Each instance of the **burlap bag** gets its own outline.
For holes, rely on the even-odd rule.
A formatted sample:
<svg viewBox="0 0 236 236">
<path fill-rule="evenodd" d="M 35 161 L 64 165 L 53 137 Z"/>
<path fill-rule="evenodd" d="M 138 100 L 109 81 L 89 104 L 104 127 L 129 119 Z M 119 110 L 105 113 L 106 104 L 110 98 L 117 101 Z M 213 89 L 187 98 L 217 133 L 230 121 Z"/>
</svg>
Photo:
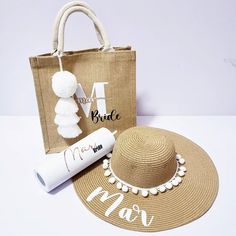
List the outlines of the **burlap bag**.
<svg viewBox="0 0 236 236">
<path fill-rule="evenodd" d="M 79 2 L 75 2 L 66 5 L 60 10 L 56 18 L 54 26 L 53 47 L 53 53 L 51 53 L 30 57 L 30 62 L 33 74 L 43 135 L 45 150 L 46 154 L 60 151 L 97 129 L 101 127 L 106 127 L 112 131 L 117 130 L 118 134 L 122 131 L 136 124 L 136 99 L 135 76 L 135 52 L 129 47 L 111 47 L 103 27 L 101 23 L 90 8 L 86 5 Z M 79 109 L 78 114 L 81 118 L 79 125 L 83 132 L 78 138 L 72 139 L 63 139 L 57 132 L 57 127 L 54 121 L 55 113 L 54 109 L 58 99 L 52 90 L 51 81 L 52 75 L 59 70 L 58 56 L 62 56 L 61 58 L 64 69 L 70 71 L 76 76 L 78 83 L 78 88 L 74 97 L 75 100 L 78 104 Z M 64 32 L 65 24 L 69 16 L 72 12 L 80 12 L 86 14 L 94 23 L 98 38 L 102 47 L 100 48 L 78 51 L 70 51 L 64 52 Z"/>
</svg>

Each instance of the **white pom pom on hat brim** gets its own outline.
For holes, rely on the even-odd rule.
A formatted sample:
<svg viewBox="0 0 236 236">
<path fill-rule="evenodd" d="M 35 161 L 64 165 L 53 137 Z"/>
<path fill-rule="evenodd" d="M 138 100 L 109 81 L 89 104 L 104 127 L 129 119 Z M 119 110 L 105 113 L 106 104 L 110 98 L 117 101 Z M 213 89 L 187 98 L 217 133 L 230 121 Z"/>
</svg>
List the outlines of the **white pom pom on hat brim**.
<svg viewBox="0 0 236 236">
<path fill-rule="evenodd" d="M 75 113 L 71 115 L 64 115 L 58 114 L 55 116 L 54 123 L 58 125 L 59 126 L 69 126 L 74 125 L 78 123 L 80 119 L 80 117 L 78 117 Z"/>
<path fill-rule="evenodd" d="M 60 72 L 56 72 L 52 77 L 52 88 L 54 92 L 58 97 L 67 98 L 71 97 L 76 92 L 77 86 L 77 81 L 75 75 L 68 71 L 58 71 Z"/>
<path fill-rule="evenodd" d="M 64 138 L 74 138 L 78 136 L 82 133 L 82 130 L 77 126 L 79 125 L 73 125 L 71 126 L 58 126 L 57 130 L 60 135 Z"/>
<path fill-rule="evenodd" d="M 57 103 L 55 107 L 55 111 L 57 114 L 64 115 L 70 115 L 75 113 L 79 110 L 77 105 L 73 98 L 69 97 L 71 98 L 60 98 Z"/>
</svg>

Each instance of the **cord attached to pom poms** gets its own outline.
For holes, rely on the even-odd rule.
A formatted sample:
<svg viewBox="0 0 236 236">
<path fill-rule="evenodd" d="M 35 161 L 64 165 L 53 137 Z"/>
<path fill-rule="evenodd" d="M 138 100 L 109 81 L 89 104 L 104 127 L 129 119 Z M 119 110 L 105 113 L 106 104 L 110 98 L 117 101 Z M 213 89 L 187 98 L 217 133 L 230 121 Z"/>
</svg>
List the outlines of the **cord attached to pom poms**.
<svg viewBox="0 0 236 236">
<path fill-rule="evenodd" d="M 64 71 L 62 65 L 61 56 L 57 55 L 59 61 L 60 71 L 56 72 L 52 77 L 52 88 L 54 92 L 59 98 L 59 99 L 55 107 L 56 117 L 55 115 L 54 123 L 58 125 L 57 132 L 64 138 L 74 138 L 80 135 L 83 132 L 77 124 L 80 120 L 76 113 L 77 113 L 79 109 L 76 103 L 72 97 L 76 91 L 77 87 L 77 81 L 75 75 L 68 71 Z"/>
</svg>

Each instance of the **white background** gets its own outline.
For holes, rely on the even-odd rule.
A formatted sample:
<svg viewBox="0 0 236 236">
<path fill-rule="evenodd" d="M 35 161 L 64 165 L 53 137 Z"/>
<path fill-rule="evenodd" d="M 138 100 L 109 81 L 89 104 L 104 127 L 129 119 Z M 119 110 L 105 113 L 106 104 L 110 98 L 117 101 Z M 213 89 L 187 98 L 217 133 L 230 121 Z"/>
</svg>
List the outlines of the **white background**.
<svg viewBox="0 0 236 236">
<path fill-rule="evenodd" d="M 236 0 L 145 0 L 121 0 L 117 1 L 101 0 L 88 0 L 88 2 L 96 12 L 103 23 L 113 45 L 120 46 L 132 45 L 137 51 L 137 109 L 139 115 L 236 115 Z M 27 57 L 42 53 L 51 52 L 52 36 L 52 28 L 54 17 L 61 6 L 68 1 L 62 0 L 42 0 L 38 1 L 26 0 L 19 0 L 5 1 L 1 0 L 0 5 L 0 66 L 1 70 L 0 103 L 0 115 L 34 115 L 38 113 L 31 71 Z M 71 16 L 66 27 L 66 49 L 76 50 L 98 46 L 93 26 L 85 16 L 76 14 Z"/>
<path fill-rule="evenodd" d="M 209 153 L 217 169 L 220 182 L 219 192 L 215 202 L 208 212 L 203 216 L 189 224 L 170 230 L 151 234 L 149 233 L 139 233 L 122 229 L 107 223 L 97 217 L 88 210 L 78 198 L 70 181 L 68 181 L 53 191 L 49 194 L 42 190 L 33 176 L 33 169 L 46 158 L 44 152 L 40 126 L 38 117 L 20 117 L 12 117 L 0 117 L 0 136 L 1 144 L 4 148 L 1 150 L 0 161 L 0 184 L 1 188 L 0 203 L 0 235 L 3 236 L 153 236 L 236 236 L 235 214 L 236 210 L 235 191 L 235 168 L 236 164 L 235 151 L 236 129 L 236 117 L 225 117 L 211 116 L 197 117 L 185 116 L 180 117 L 176 116 L 160 117 L 138 117 L 138 125 L 143 124 L 168 129 L 183 135 L 193 140 Z M 14 136 L 14 148 L 13 145 L 13 138 Z"/>
<path fill-rule="evenodd" d="M 193 140 L 209 153 L 217 168 L 220 181 L 219 193 L 214 205 L 204 216 L 190 224 L 168 231 L 158 233 L 154 235 L 215 235 L 236 235 L 235 216 L 236 209 L 235 192 L 235 163 L 236 117 L 228 117 L 236 114 L 236 0 L 118 0 L 87 0 L 103 23 L 114 46 L 132 45 L 137 51 L 137 106 L 139 115 L 204 115 L 204 117 L 179 116 L 167 117 L 139 117 L 138 123 L 167 129 L 177 132 Z M 103 235 L 151 235 L 120 229 L 99 219 L 88 211 L 77 197 L 70 180 L 50 195 L 45 193 L 37 185 L 32 173 L 34 167 L 45 158 L 41 131 L 38 116 L 28 117 L 38 113 L 33 81 L 28 57 L 51 51 L 52 37 L 52 26 L 55 15 L 61 6 L 68 1 L 64 0 L 18 0 L 6 1 L 0 0 L 0 65 L 1 71 L 0 82 L 0 115 L 17 115 L 13 116 L 0 117 L 0 145 L 1 150 L 0 161 L 0 235 L 13 236 L 52 235 L 61 236 L 94 235 L 98 232 Z M 93 26 L 85 16 L 76 14 L 71 16 L 66 27 L 66 49 L 73 50 L 98 46 Z M 212 116 L 210 115 L 226 115 L 227 117 Z"/>
</svg>

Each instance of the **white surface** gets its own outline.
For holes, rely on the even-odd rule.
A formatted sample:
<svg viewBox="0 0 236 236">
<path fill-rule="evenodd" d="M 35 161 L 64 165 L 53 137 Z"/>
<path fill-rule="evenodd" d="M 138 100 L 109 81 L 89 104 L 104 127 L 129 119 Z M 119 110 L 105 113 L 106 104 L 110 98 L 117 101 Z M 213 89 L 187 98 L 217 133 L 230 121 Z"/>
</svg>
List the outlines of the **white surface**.
<svg viewBox="0 0 236 236">
<path fill-rule="evenodd" d="M 1 188 L 0 203 L 0 235 L 13 236 L 49 236 L 53 235 L 58 236 L 98 235 L 96 234 L 107 236 L 114 235 L 142 235 L 135 232 L 124 230 L 107 223 L 99 219 L 89 212 L 80 201 L 76 194 L 70 181 L 69 181 L 51 194 L 47 194 L 39 187 L 37 182 L 34 178 L 32 170 L 44 158 L 42 138 L 38 117 L 0 117 L 0 141 L 1 145 L 0 184 Z M 193 140 L 204 148 L 212 158 L 218 170 L 220 181 L 220 188 L 218 196 L 214 205 L 203 217 L 187 225 L 171 230 L 154 234 L 171 236 L 178 235 L 189 235 L 193 236 L 206 235 L 211 235 L 218 236 L 224 235 L 231 236 L 236 235 L 235 215 L 236 209 L 235 193 L 236 194 L 234 183 L 236 162 L 235 153 L 236 127 L 236 117 L 139 117 L 138 124 L 146 124 L 158 127 L 166 128 L 184 135 Z"/>
<path fill-rule="evenodd" d="M 48 192 L 54 189 L 60 185 L 98 160 L 103 157 L 107 154 L 112 151 L 115 142 L 115 138 L 112 133 L 112 132 L 105 128 L 100 128 L 84 138 L 70 146 L 66 150 L 61 152 L 48 155 L 46 159 L 39 166 L 35 167 L 35 172 L 40 178 L 38 177 L 40 185 L 44 190 Z M 91 147 L 95 148 L 100 146 L 101 144 L 102 148 L 97 150 L 96 154 Z"/>
<path fill-rule="evenodd" d="M 117 1 L 99 0 L 87 0 L 103 23 L 113 45 L 120 46 L 132 45 L 137 51 L 137 106 L 139 115 L 236 115 L 236 48 L 235 44 L 236 40 L 236 0 L 182 0 L 174 1 L 167 0 L 163 1 L 157 0 L 121 0 Z M 52 28 L 54 19 L 61 6 L 70 0 L 42 0 L 38 1 L 26 0 L 14 0 L 10 1 L 0 0 L 0 26 L 1 30 L 0 45 L 1 84 L 0 89 L 0 115 L 36 115 L 37 111 L 32 75 L 27 57 L 42 53 L 51 52 L 52 42 Z M 75 14 L 70 17 L 66 26 L 65 49 L 70 50 L 97 47 L 98 45 L 93 25 L 85 16 Z"/>
</svg>

